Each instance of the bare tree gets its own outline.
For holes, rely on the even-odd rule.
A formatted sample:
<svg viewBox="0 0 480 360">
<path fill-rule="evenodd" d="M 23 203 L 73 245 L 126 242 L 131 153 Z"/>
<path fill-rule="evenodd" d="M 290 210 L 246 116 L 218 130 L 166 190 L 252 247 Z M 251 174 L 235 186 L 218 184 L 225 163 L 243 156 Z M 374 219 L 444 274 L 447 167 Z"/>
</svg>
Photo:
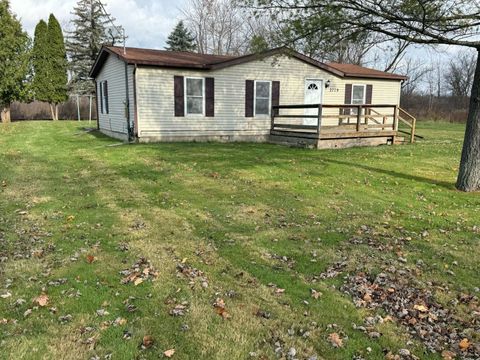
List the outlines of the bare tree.
<svg viewBox="0 0 480 360">
<path fill-rule="evenodd" d="M 446 86 L 452 96 L 459 97 L 468 97 L 472 87 L 475 70 L 475 53 L 465 50 L 454 55 L 450 61 L 445 76 Z"/>
<path fill-rule="evenodd" d="M 431 74 L 433 70 L 433 66 L 431 64 L 427 64 L 423 61 L 421 59 L 407 58 L 399 68 L 399 71 L 405 74 L 408 74 L 408 79 L 402 83 L 402 96 L 411 96 L 419 90 L 419 86 L 424 80 L 427 76 Z"/>
<path fill-rule="evenodd" d="M 185 6 L 183 13 L 186 25 L 195 37 L 197 48 L 199 53 L 207 53 L 219 55 L 242 55 L 248 52 L 250 42 L 254 34 L 260 33 L 262 29 L 258 18 L 252 15 L 251 10 L 238 6 L 234 1 L 224 0 L 189 0 Z"/>
</svg>

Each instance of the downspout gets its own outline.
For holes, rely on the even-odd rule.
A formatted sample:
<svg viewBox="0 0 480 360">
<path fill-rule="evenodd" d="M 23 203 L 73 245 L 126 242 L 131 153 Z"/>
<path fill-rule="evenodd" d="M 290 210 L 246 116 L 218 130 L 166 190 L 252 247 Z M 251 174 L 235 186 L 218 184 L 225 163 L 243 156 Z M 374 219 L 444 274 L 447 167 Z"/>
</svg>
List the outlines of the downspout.
<svg viewBox="0 0 480 360">
<path fill-rule="evenodd" d="M 125 80 L 126 92 L 125 109 L 125 113 L 127 122 L 128 142 L 132 142 L 134 138 L 132 128 L 131 126 L 129 96 L 129 91 L 128 70 L 128 64 L 129 63 L 125 62 Z"/>
<path fill-rule="evenodd" d="M 134 66 L 133 77 L 133 87 L 134 85 L 133 93 L 133 97 L 134 105 L 133 103 L 134 109 L 134 136 L 138 141 L 138 128 L 138 118 L 137 97 L 137 71 L 138 67 L 136 63 Z"/>
<path fill-rule="evenodd" d="M 96 108 L 97 126 L 97 130 L 100 130 L 100 117 L 99 108 L 98 87 L 98 83 L 96 79 L 95 82 L 95 104 Z"/>
</svg>

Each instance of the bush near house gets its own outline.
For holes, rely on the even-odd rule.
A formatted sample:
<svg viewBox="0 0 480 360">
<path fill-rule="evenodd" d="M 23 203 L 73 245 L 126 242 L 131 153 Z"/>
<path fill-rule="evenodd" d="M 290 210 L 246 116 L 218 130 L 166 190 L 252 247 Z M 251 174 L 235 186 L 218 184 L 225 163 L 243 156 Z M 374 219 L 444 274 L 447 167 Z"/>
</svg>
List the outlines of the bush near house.
<svg viewBox="0 0 480 360">
<path fill-rule="evenodd" d="M 459 192 L 454 189 L 464 127 L 458 124 L 420 123 L 418 133 L 427 139 L 412 145 L 318 151 L 262 144 L 176 143 L 112 146 L 119 143 L 95 133 L 82 130 L 89 123 L 63 122 L 23 122 L 0 127 L 0 338 L 2 357 L 27 359 L 50 358 L 69 359 L 76 358 L 271 359 L 279 357 L 289 359 L 441 359 L 479 358 L 479 304 L 478 261 L 480 253 L 480 194 Z"/>
</svg>

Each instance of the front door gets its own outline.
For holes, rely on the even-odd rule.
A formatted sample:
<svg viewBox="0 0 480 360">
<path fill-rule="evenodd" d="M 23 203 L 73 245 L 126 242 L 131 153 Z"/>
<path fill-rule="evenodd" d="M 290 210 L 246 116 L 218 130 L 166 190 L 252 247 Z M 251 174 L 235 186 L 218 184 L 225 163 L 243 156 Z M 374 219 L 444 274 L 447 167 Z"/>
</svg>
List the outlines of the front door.
<svg viewBox="0 0 480 360">
<path fill-rule="evenodd" d="M 322 103 L 323 80 L 315 79 L 305 79 L 305 90 L 304 103 L 307 104 L 317 104 L 317 105 Z M 303 123 L 305 125 L 317 125 L 318 120 L 314 118 L 304 118 Z M 305 109 L 305 115 L 311 115 L 318 116 L 318 108 L 314 108 L 310 109 Z"/>
</svg>

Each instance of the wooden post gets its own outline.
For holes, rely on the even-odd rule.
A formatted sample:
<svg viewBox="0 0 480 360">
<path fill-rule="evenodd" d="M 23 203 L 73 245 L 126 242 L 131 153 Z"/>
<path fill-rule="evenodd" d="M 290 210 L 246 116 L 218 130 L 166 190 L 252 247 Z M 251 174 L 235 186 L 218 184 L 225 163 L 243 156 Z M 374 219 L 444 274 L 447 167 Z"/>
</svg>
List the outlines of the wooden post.
<svg viewBox="0 0 480 360">
<path fill-rule="evenodd" d="M 317 134 L 319 135 L 321 130 L 322 120 L 322 115 L 323 111 L 322 104 L 319 104 L 318 109 L 317 129 Z"/>
<path fill-rule="evenodd" d="M 77 109 L 77 113 L 78 121 L 80 121 L 80 110 L 79 95 L 76 95 Z"/>
<path fill-rule="evenodd" d="M 272 105 L 271 112 L 271 131 L 275 130 L 274 129 L 275 121 L 275 111 L 273 106 Z"/>
<path fill-rule="evenodd" d="M 91 123 L 92 117 L 92 95 L 89 95 L 89 124 Z"/>
<path fill-rule="evenodd" d="M 361 115 L 362 107 L 363 106 L 359 105 L 357 107 L 357 122 L 356 129 L 358 133 L 360 131 Z"/>
<path fill-rule="evenodd" d="M 398 116 L 398 107 L 396 104 L 394 107 L 393 124 L 393 130 L 395 131 L 397 130 Z"/>
<path fill-rule="evenodd" d="M 410 143 L 414 143 L 415 139 L 416 122 L 416 119 L 413 119 L 412 124 L 411 132 Z"/>
</svg>

